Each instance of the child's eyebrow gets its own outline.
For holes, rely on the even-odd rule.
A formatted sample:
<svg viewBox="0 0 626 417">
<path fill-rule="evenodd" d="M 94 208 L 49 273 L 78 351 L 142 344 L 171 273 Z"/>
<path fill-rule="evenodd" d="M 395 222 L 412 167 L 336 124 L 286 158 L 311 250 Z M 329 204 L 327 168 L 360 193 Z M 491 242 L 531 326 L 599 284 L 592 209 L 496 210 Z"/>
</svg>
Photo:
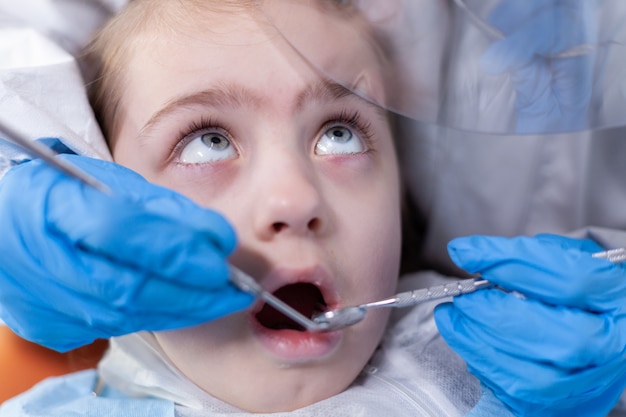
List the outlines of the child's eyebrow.
<svg viewBox="0 0 626 417">
<path fill-rule="evenodd" d="M 258 109 L 262 108 L 267 103 L 268 99 L 251 89 L 233 85 L 225 85 L 172 99 L 162 108 L 153 114 L 141 130 L 140 135 L 144 135 L 148 131 L 162 119 L 184 108 L 191 108 L 204 106 L 219 107 L 238 107 L 247 106 Z M 369 101 L 364 99 L 340 84 L 326 80 L 320 80 L 306 86 L 295 98 L 291 109 L 292 115 L 301 110 L 308 103 L 312 102 L 329 103 L 346 97 L 355 98 L 361 103 L 375 108 L 377 112 L 384 114 L 385 110 Z"/>
<path fill-rule="evenodd" d="M 223 86 L 197 92 L 172 99 L 164 106 L 153 114 L 142 128 L 140 134 L 141 135 L 148 131 L 162 119 L 174 113 L 183 108 L 191 108 L 201 106 L 240 107 L 244 105 L 252 106 L 254 108 L 260 108 L 264 102 L 263 98 L 255 94 L 251 90 L 232 86 Z"/>
</svg>

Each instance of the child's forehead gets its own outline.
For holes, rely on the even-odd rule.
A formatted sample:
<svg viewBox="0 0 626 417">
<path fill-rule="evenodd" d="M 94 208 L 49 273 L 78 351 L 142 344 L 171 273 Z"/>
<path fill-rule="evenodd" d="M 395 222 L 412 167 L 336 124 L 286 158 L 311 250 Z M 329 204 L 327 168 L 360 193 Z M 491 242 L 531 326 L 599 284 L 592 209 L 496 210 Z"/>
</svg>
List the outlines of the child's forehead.
<svg viewBox="0 0 626 417">
<path fill-rule="evenodd" d="M 183 47 L 191 41 L 201 46 L 194 53 L 199 55 L 205 53 L 209 54 L 249 46 L 261 51 L 267 48 L 269 43 L 279 46 L 283 53 L 297 65 L 304 63 L 323 77 L 336 81 L 346 88 L 380 103 L 384 101 L 382 81 L 376 80 L 383 76 L 386 60 L 377 43 L 363 25 L 363 21 L 345 14 L 335 13 L 324 8 L 308 8 L 305 16 L 284 16 L 280 22 L 274 21 L 273 16 L 261 5 L 265 2 L 229 2 L 218 7 L 211 6 L 191 7 L 196 3 L 182 7 L 183 2 L 175 1 L 164 9 L 171 8 L 178 3 L 182 9 L 179 13 L 168 13 L 164 19 L 156 19 L 138 35 L 135 45 L 161 54 L 158 60 L 163 61 L 183 53 L 190 55 L 189 49 Z M 286 40 L 281 32 L 284 18 L 300 23 L 304 36 L 296 43 Z M 260 54 L 250 54 L 246 71 L 255 71 L 253 64 Z M 275 14 L 288 1 L 271 2 Z M 307 51 L 307 56 L 302 56 L 300 48 Z M 289 12 L 293 11 L 293 7 L 286 7 Z M 127 57 L 133 59 L 132 53 Z"/>
</svg>

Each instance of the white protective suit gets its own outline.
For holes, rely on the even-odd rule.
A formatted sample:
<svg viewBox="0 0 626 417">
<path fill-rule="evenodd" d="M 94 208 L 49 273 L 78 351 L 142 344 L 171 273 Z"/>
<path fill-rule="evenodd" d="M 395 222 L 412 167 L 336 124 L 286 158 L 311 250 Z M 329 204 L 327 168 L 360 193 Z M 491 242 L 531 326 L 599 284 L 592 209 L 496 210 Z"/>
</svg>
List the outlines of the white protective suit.
<svg viewBox="0 0 626 417">
<path fill-rule="evenodd" d="M 400 156 L 405 179 L 422 223 L 423 242 L 415 251 L 419 267 L 456 273 L 446 253 L 446 243 L 456 237 L 477 234 L 512 236 L 550 233 L 592 238 L 606 248 L 626 247 L 626 115 L 624 108 L 626 85 L 623 64 L 626 60 L 626 47 L 620 42 L 614 47 L 598 47 L 591 105 L 594 109 L 592 130 L 545 135 L 521 135 L 492 133 L 506 131 L 515 115 L 513 89 L 505 77 L 486 77 L 481 74 L 481 54 L 493 41 L 458 9 L 451 19 L 454 52 L 450 55 L 445 79 L 438 90 L 429 94 L 439 97 L 440 107 L 437 117 L 442 123 L 424 123 L 402 118 L 400 123 L 402 140 Z M 626 39 L 626 2 L 597 2 L 602 5 L 597 11 L 599 39 Z M 415 39 L 435 29 L 432 24 L 412 34 Z M 445 126 L 461 126 L 462 130 Z"/>
<path fill-rule="evenodd" d="M 79 0 L 26 0 L 20 1 L 0 0 L 0 125 L 6 125 L 28 138 L 36 139 L 46 137 L 63 138 L 63 142 L 77 153 L 110 161 L 111 157 L 88 101 L 81 72 L 74 57 L 89 40 L 95 30 L 113 13 L 125 4 L 126 0 L 96 0 L 87 2 Z M 6 142 L 0 141 L 0 177 L 9 167 L 9 161 L 28 157 L 22 151 Z"/>
</svg>

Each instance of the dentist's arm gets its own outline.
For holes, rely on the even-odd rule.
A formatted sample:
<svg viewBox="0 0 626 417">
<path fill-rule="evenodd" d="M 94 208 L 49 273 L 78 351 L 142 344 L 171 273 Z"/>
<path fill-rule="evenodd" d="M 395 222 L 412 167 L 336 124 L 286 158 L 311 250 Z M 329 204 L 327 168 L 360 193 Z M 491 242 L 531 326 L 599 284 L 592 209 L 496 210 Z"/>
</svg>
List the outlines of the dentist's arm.
<svg viewBox="0 0 626 417">
<path fill-rule="evenodd" d="M 495 41 L 482 57 L 482 67 L 486 73 L 508 74 L 515 93 L 515 107 L 517 118 L 517 133 L 546 133 L 579 130 L 587 128 L 589 120 L 589 108 L 594 80 L 594 64 L 599 40 L 596 13 L 604 0 L 500 0 L 489 16 L 488 23 L 501 32 L 504 38 Z"/>
<path fill-rule="evenodd" d="M 163 330 L 196 325 L 245 308 L 252 302 L 252 297 L 239 291 L 229 283 L 227 257 L 235 247 L 236 237 L 231 227 L 219 214 L 202 208 L 177 193 L 149 183 L 135 173 L 116 164 L 84 157 L 64 155 L 72 163 L 108 185 L 115 192 L 109 196 L 64 175 L 36 160 L 24 163 L 11 169 L 0 182 L 0 317 L 21 337 L 63 352 L 94 340 L 141 330 Z"/>
</svg>

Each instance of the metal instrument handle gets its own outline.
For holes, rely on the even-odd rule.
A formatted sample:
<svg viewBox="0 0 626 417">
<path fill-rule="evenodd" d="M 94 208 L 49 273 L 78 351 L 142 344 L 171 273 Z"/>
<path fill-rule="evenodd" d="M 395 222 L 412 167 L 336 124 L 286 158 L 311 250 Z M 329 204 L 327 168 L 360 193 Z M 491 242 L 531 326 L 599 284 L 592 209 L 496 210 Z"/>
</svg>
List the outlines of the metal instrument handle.
<svg viewBox="0 0 626 417">
<path fill-rule="evenodd" d="M 43 160 L 53 167 L 71 177 L 75 178 L 92 187 L 108 195 L 112 195 L 112 191 L 108 186 L 89 174 L 75 166 L 61 159 L 55 157 L 56 153 L 44 145 L 36 141 L 32 141 L 27 139 L 13 129 L 6 125 L 0 125 L 0 130 L 8 136 L 7 139 L 22 148 L 32 156 L 39 158 Z"/>
<path fill-rule="evenodd" d="M 395 307 L 400 308 L 411 306 L 424 302 L 444 298 L 471 293 L 481 288 L 488 287 L 493 284 L 485 280 L 479 280 L 471 278 L 435 286 L 398 293 L 394 297 L 387 299 L 361 305 L 360 307 L 369 308 Z"/>
</svg>

